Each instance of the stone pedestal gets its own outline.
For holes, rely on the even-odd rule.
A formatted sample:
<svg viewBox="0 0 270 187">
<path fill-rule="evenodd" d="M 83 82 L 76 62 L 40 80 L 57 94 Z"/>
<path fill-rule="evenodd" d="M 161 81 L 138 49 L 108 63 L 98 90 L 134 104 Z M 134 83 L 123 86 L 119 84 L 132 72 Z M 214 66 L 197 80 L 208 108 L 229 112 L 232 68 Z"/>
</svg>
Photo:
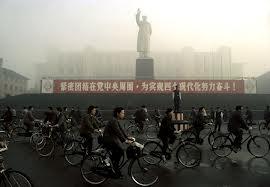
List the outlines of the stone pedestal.
<svg viewBox="0 0 270 187">
<path fill-rule="evenodd" d="M 153 80 L 154 78 L 154 59 L 152 58 L 139 58 L 137 59 L 136 60 L 136 80 Z"/>
</svg>

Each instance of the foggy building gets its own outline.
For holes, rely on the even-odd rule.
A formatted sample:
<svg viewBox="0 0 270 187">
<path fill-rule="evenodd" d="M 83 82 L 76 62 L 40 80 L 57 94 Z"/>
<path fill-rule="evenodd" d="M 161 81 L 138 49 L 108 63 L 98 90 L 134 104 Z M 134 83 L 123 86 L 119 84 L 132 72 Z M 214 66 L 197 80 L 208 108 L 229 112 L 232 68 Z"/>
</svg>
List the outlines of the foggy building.
<svg viewBox="0 0 270 187">
<path fill-rule="evenodd" d="M 28 78 L 25 77 L 11 70 L 4 68 L 3 67 L 3 60 L 4 59 L 0 58 L 0 98 L 2 98 L 8 96 L 12 96 L 26 93 L 27 91 L 27 86 Z"/>
<path fill-rule="evenodd" d="M 257 77 L 256 81 L 257 79 L 257 93 L 260 94 L 270 94 L 270 83 L 269 85 L 270 79 L 270 72 L 268 72 L 264 74 L 258 77 Z"/>
<path fill-rule="evenodd" d="M 39 88 L 40 80 L 44 77 L 62 78 L 84 79 L 134 79 L 135 77 L 136 69 L 135 64 L 137 56 L 137 52 L 123 51 L 114 52 L 110 51 L 98 51 L 89 47 L 79 52 L 72 52 L 53 50 L 48 54 L 47 62 L 42 64 L 37 65 L 36 76 L 37 83 L 35 88 Z M 197 52 L 191 47 L 186 47 L 178 52 L 152 52 L 151 55 L 154 59 L 154 64 L 155 78 L 158 79 L 230 79 L 242 77 L 243 69 L 239 64 L 233 64 L 231 57 L 231 49 L 228 47 L 221 47 L 215 51 L 205 52 Z"/>
</svg>

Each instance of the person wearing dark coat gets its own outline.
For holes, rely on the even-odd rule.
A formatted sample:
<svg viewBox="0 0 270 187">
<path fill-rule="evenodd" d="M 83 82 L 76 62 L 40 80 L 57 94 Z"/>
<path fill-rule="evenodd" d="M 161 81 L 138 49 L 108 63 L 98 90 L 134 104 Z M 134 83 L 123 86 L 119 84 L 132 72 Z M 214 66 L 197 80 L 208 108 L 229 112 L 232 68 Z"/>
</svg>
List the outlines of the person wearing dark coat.
<svg viewBox="0 0 270 187">
<path fill-rule="evenodd" d="M 139 108 L 135 113 L 134 115 L 135 117 L 135 123 L 137 123 L 140 129 L 143 130 L 144 126 L 144 122 L 146 121 L 147 117 L 147 111 L 146 106 L 142 106 L 140 110 Z"/>
<path fill-rule="evenodd" d="M 81 137 L 83 137 L 86 139 L 85 144 L 86 148 L 87 146 L 88 151 L 92 151 L 93 142 L 93 138 L 92 133 L 100 131 L 99 130 L 99 126 L 97 120 L 95 116 L 96 112 L 96 109 L 93 105 L 89 106 L 87 110 L 87 114 L 84 116 L 83 117 L 81 121 L 80 133 Z"/>
<path fill-rule="evenodd" d="M 162 120 L 160 128 L 158 135 L 158 136 L 161 140 L 163 144 L 162 151 L 162 157 L 165 162 L 166 155 L 166 151 L 168 148 L 169 144 L 173 144 L 176 138 L 176 137 L 174 133 L 175 129 L 173 123 L 172 124 L 173 109 L 169 108 L 166 110 L 166 114 L 165 116 Z"/>
<path fill-rule="evenodd" d="M 249 129 L 246 124 L 245 121 L 242 116 L 242 106 L 236 106 L 236 108 L 234 112 L 232 114 L 228 124 L 228 131 L 235 135 L 236 137 L 234 141 L 234 146 L 237 148 L 241 148 L 241 144 L 243 132 L 242 129 L 248 130 Z"/>
<path fill-rule="evenodd" d="M 202 144 L 203 142 L 203 141 L 200 137 L 200 133 L 203 129 L 205 124 L 206 124 L 207 120 L 206 117 L 207 119 L 207 114 L 205 108 L 206 107 L 200 107 L 197 115 L 196 120 L 193 125 L 196 133 L 196 142 Z"/>
<path fill-rule="evenodd" d="M 128 143 L 132 143 L 131 139 L 132 140 L 136 140 L 134 138 L 130 137 L 127 136 L 124 131 L 120 124 L 120 121 L 124 119 L 125 113 L 124 109 L 122 107 L 118 107 L 114 109 L 113 115 L 113 119 L 107 122 L 109 123 L 105 126 L 105 127 L 103 135 L 103 143 L 106 148 L 112 153 L 111 158 L 116 177 L 121 177 L 122 175 L 119 167 L 119 163 L 121 158 L 124 154 L 124 148 L 123 150 L 122 145 L 124 142 Z"/>
<path fill-rule="evenodd" d="M 13 118 L 12 112 L 10 107 L 7 107 L 7 109 L 2 116 L 1 119 L 3 119 L 3 125 L 5 129 L 5 130 L 9 132 L 9 129 L 11 128 L 9 128 L 12 122 Z"/>
</svg>

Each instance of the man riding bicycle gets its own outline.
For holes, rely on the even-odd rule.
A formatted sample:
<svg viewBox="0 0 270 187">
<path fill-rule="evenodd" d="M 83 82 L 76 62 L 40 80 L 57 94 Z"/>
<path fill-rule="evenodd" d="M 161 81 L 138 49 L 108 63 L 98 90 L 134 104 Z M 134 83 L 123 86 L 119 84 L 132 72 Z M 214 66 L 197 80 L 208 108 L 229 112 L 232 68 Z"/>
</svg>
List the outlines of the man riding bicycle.
<svg viewBox="0 0 270 187">
<path fill-rule="evenodd" d="M 160 128 L 158 135 L 158 136 L 161 140 L 163 144 L 162 151 L 162 157 L 163 161 L 166 161 L 166 150 L 168 149 L 169 145 L 169 144 L 173 144 L 176 138 L 175 134 L 174 133 L 175 129 L 173 124 L 172 123 L 173 109 L 169 108 L 166 111 L 166 115 L 162 120 Z"/>
<path fill-rule="evenodd" d="M 120 124 L 120 121 L 124 119 L 125 113 L 124 109 L 122 107 L 118 107 L 114 109 L 113 114 L 113 119 L 109 121 L 104 130 L 103 139 L 104 146 L 105 146 L 107 150 L 111 151 L 112 154 L 111 157 L 114 173 L 116 178 L 118 178 L 122 177 L 121 170 L 120 172 L 119 164 L 120 160 L 124 153 L 124 150 L 121 143 L 125 142 L 129 144 L 133 142 L 135 139 L 126 135 Z"/>
<path fill-rule="evenodd" d="M 36 120 L 32 113 L 34 109 L 33 106 L 29 106 L 28 109 L 28 110 L 25 116 L 24 115 L 23 123 L 26 127 L 26 133 L 30 134 L 30 131 L 33 129 L 34 125 L 34 121 Z"/>
<path fill-rule="evenodd" d="M 141 109 L 137 110 L 134 115 L 135 117 L 135 123 L 137 123 L 141 131 L 142 130 L 143 130 L 144 125 L 145 121 L 149 120 L 148 119 L 148 115 L 146 106 L 142 106 Z"/>
<path fill-rule="evenodd" d="M 246 124 L 242 116 L 242 106 L 236 106 L 235 110 L 232 114 L 231 118 L 229 120 L 228 127 L 228 131 L 236 136 L 235 141 L 234 139 L 234 144 L 235 148 L 240 149 L 241 149 L 241 145 L 243 132 L 242 129 L 248 130 L 249 129 Z"/>
<path fill-rule="evenodd" d="M 86 138 L 85 145 L 90 152 L 92 151 L 93 141 L 92 133 L 100 131 L 99 130 L 99 126 L 97 120 L 95 116 L 96 112 L 96 110 L 95 106 L 92 106 L 92 105 L 88 107 L 87 114 L 83 117 L 81 122 L 80 133 L 81 137 Z"/>
</svg>

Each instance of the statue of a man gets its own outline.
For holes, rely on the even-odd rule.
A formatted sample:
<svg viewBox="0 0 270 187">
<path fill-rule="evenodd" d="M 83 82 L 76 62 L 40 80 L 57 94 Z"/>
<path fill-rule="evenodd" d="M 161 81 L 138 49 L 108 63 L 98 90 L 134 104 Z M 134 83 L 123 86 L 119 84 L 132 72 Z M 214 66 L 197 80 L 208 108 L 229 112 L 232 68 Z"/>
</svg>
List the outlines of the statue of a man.
<svg viewBox="0 0 270 187">
<path fill-rule="evenodd" d="M 139 29 L 137 41 L 137 52 L 139 52 L 140 57 L 148 57 L 148 54 L 150 50 L 150 37 L 152 33 L 151 23 L 147 22 L 147 18 L 146 16 L 142 16 L 142 20 L 140 20 L 140 18 L 141 12 L 139 8 L 136 15 L 136 20 L 137 24 L 139 27 Z"/>
</svg>

